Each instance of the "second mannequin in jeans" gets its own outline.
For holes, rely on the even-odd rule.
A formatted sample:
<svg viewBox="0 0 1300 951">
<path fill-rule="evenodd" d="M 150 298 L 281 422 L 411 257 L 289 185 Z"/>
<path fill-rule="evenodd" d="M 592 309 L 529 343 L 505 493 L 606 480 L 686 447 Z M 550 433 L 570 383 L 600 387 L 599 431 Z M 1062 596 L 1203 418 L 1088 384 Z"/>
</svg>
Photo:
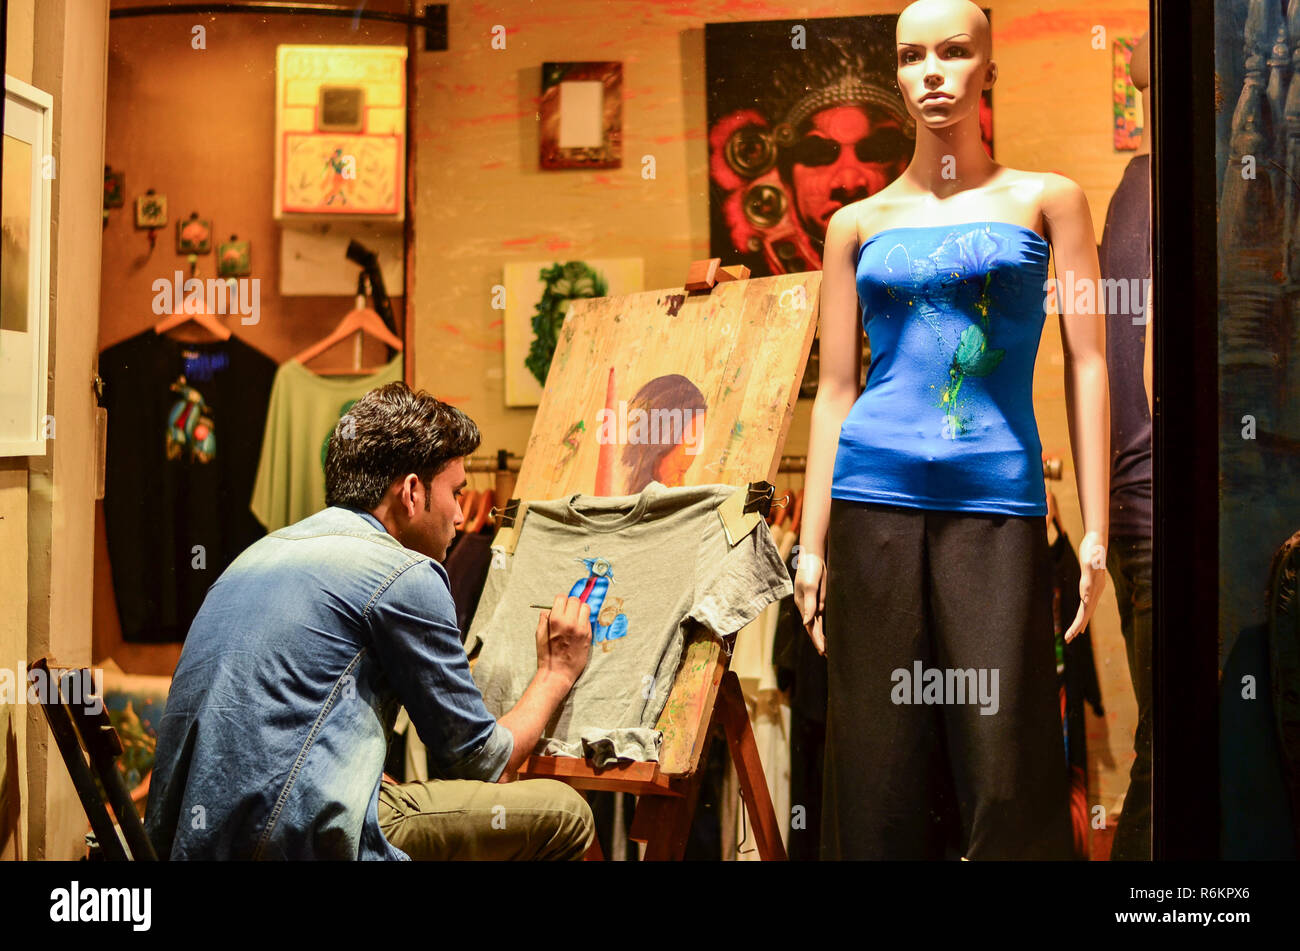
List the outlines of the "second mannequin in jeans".
<svg viewBox="0 0 1300 951">
<path fill-rule="evenodd" d="M 1151 702 L 1152 690 L 1152 552 L 1150 536 L 1112 536 L 1108 559 L 1108 570 L 1114 584 L 1132 684 L 1138 707 L 1138 719 L 1134 742 L 1135 757 L 1130 774 L 1130 782 L 1112 847 L 1112 860 L 1151 860 L 1151 790 L 1152 756 Z"/>
</svg>

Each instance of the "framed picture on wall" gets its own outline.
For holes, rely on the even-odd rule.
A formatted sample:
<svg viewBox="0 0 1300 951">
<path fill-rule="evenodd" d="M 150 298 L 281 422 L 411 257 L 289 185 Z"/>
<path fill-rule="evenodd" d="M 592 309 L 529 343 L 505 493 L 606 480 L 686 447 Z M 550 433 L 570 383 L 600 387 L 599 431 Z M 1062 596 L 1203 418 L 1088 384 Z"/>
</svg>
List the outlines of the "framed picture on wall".
<svg viewBox="0 0 1300 951">
<path fill-rule="evenodd" d="M 203 219 L 199 217 L 197 212 L 193 212 L 189 218 L 182 221 L 178 220 L 176 224 L 176 252 L 183 255 L 194 254 L 208 254 L 211 250 L 212 223 L 210 219 Z"/>
<path fill-rule="evenodd" d="M 539 166 L 542 170 L 617 168 L 622 166 L 622 62 L 547 62 L 542 64 L 542 95 L 540 105 Z"/>
<path fill-rule="evenodd" d="M 55 173 L 52 154 L 52 96 L 6 74 L 0 230 L 4 246 L 0 255 L 0 456 L 44 455 L 46 438 L 53 435 L 53 420 L 46 416 L 48 347 L 49 243 L 51 208 L 51 182 Z"/>
<path fill-rule="evenodd" d="M 1134 51 L 1141 37 L 1121 37 L 1114 40 L 1112 46 L 1112 93 L 1113 105 L 1114 145 L 1115 151 L 1137 151 L 1142 138 L 1144 129 L 1141 95 L 1132 81 L 1131 66 Z"/>
</svg>

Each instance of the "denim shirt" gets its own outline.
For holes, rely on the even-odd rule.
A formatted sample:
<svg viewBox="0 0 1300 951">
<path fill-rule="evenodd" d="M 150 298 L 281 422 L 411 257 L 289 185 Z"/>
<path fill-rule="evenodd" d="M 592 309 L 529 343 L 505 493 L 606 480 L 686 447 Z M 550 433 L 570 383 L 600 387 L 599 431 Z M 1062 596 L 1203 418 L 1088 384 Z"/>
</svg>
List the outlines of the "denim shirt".
<svg viewBox="0 0 1300 951">
<path fill-rule="evenodd" d="M 385 839 L 378 824 L 377 805 L 387 740 L 399 706 L 405 705 L 440 777 L 497 781 L 513 751 L 513 736 L 488 713 L 470 673 L 444 568 L 432 559 L 403 547 L 368 513 L 333 506 L 270 535 L 247 548 L 211 587 L 186 639 L 160 725 L 145 826 L 160 856 L 176 859 L 408 859 Z"/>
</svg>

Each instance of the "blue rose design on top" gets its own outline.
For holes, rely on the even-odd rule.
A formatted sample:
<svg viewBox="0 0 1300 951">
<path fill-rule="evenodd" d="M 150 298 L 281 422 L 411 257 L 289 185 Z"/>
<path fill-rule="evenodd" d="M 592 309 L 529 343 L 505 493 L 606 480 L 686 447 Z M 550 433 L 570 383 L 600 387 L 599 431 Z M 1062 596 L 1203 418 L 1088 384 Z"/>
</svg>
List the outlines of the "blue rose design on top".
<svg viewBox="0 0 1300 951">
<path fill-rule="evenodd" d="M 951 233 L 927 257 L 905 261 L 912 280 L 906 301 L 931 328 L 944 348 L 953 348 L 953 353 L 941 391 L 938 405 L 943 409 L 943 438 L 955 439 L 969 431 L 972 420 L 966 408 L 969 402 L 960 395 L 967 377 L 986 377 L 996 370 L 1005 355 L 1005 350 L 990 347 L 992 286 L 995 271 L 1001 270 L 1000 278 L 1014 294 L 1021 277 L 1018 269 L 999 269 L 999 262 L 1005 260 L 1007 240 L 986 226 Z M 971 313 L 975 320 L 963 330 L 957 342 L 946 340 L 935 314 L 956 312 Z M 889 257 L 900 251 L 906 257 L 907 251 L 900 245 L 887 254 L 886 265 L 890 265 Z M 895 300 L 903 300 L 894 287 L 887 290 Z"/>
</svg>

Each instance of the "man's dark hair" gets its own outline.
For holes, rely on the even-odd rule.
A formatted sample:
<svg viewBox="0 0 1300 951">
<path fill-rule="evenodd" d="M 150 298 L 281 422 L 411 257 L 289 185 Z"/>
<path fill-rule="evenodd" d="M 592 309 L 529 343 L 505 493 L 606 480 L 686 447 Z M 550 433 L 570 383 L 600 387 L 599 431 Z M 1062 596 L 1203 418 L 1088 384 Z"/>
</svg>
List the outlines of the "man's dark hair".
<svg viewBox="0 0 1300 951">
<path fill-rule="evenodd" d="M 414 472 L 426 487 L 426 509 L 432 480 L 447 464 L 478 449 L 481 435 L 475 423 L 461 411 L 434 398 L 425 391 L 413 392 L 403 382 L 393 382 L 370 391 L 343 414 L 330 436 L 325 463 L 326 505 L 347 506 L 369 511 L 377 507 L 393 481 Z"/>
</svg>

